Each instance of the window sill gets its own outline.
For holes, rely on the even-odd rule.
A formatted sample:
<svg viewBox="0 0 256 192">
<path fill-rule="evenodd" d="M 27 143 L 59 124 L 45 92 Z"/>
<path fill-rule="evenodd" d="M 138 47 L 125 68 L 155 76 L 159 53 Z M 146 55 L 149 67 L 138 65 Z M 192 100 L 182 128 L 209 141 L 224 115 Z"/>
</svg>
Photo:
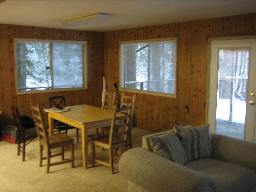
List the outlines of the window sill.
<svg viewBox="0 0 256 192">
<path fill-rule="evenodd" d="M 155 96 L 159 96 L 171 98 L 176 98 L 176 94 L 162 93 L 149 91 L 139 90 L 134 89 L 120 88 L 120 91 L 126 92 L 130 92 L 135 93 L 142 94 Z"/>
<path fill-rule="evenodd" d="M 68 88 L 52 89 L 40 90 L 36 90 L 22 91 L 16 90 L 16 95 L 21 95 L 32 94 L 45 93 L 58 92 L 62 92 L 67 91 L 65 92 L 72 91 L 79 91 L 88 90 L 88 88 L 86 87 L 84 88 Z"/>
</svg>

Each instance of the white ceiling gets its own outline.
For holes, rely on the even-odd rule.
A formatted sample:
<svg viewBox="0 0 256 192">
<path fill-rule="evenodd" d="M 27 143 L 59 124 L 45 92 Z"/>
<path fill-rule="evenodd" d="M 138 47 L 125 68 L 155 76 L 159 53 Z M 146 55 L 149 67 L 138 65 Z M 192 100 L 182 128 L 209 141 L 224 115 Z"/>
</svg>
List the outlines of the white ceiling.
<svg viewBox="0 0 256 192">
<path fill-rule="evenodd" d="M 5 24 L 11 24 L 57 28 L 75 29 L 97 31 L 108 31 L 131 28 L 185 21 L 219 17 L 226 16 L 243 14 L 256 12 L 256 0 L 6 0 L 0 4 L 0 23 Z M 105 19 L 93 20 L 82 23 L 78 23 L 72 26 L 67 26 L 62 24 L 63 20 L 70 18 L 96 13 L 101 12 L 112 14 L 110 18 Z"/>
</svg>

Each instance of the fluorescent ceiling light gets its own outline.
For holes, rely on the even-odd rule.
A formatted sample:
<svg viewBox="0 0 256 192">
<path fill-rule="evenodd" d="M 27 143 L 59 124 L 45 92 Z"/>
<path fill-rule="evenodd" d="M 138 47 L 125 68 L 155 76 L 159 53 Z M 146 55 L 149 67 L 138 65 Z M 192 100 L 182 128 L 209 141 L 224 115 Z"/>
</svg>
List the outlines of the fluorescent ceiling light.
<svg viewBox="0 0 256 192">
<path fill-rule="evenodd" d="M 111 15 L 107 13 L 96 13 L 92 14 L 81 16 L 70 18 L 68 18 L 64 19 L 63 24 L 64 26 L 68 26 L 79 25 L 86 24 L 94 22 L 99 22 L 106 21 Z"/>
</svg>

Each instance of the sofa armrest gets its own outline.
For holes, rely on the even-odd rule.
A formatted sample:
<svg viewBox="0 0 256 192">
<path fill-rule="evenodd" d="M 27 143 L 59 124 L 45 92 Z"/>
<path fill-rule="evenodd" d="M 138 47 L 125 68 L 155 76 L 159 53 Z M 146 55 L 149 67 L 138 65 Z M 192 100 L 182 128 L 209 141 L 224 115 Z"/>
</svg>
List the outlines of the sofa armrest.
<svg viewBox="0 0 256 192">
<path fill-rule="evenodd" d="M 220 160 L 227 161 L 231 163 L 237 164 L 251 169 L 256 170 L 256 144 L 254 143 L 243 141 L 237 139 L 231 138 L 225 136 L 214 134 L 212 136 L 212 154 L 213 158 Z"/>
<path fill-rule="evenodd" d="M 148 191 L 153 192 L 157 192 L 161 191 L 168 192 L 168 191 L 175 192 L 214 192 L 214 185 L 211 180 L 204 175 L 200 173 L 173 162 L 165 159 L 145 149 L 141 148 L 134 148 L 124 153 L 121 157 L 119 163 L 119 167 L 120 173 L 134 183 L 141 186 Z"/>
</svg>

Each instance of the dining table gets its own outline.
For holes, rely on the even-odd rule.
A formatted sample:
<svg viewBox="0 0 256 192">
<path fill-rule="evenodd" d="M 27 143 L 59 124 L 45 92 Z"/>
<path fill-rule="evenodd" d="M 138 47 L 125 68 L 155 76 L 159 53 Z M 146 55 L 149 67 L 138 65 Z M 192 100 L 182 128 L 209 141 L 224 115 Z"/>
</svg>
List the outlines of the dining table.
<svg viewBox="0 0 256 192">
<path fill-rule="evenodd" d="M 56 120 L 64 123 L 81 130 L 81 138 L 82 152 L 83 168 L 86 169 L 88 168 L 88 144 L 89 140 L 88 135 L 88 130 L 110 126 L 113 115 L 113 114 L 112 110 L 107 109 L 103 109 L 99 107 L 90 105 L 76 105 L 72 106 L 68 106 L 64 108 L 66 109 L 62 111 L 56 111 L 48 109 L 44 111 L 48 111 L 48 121 L 49 125 L 48 129 L 50 135 L 54 133 L 53 132 L 55 125 L 54 121 Z M 121 113 L 117 115 L 119 116 L 120 115 L 121 117 Z"/>
</svg>

